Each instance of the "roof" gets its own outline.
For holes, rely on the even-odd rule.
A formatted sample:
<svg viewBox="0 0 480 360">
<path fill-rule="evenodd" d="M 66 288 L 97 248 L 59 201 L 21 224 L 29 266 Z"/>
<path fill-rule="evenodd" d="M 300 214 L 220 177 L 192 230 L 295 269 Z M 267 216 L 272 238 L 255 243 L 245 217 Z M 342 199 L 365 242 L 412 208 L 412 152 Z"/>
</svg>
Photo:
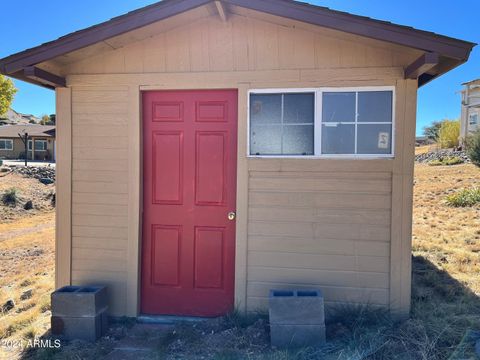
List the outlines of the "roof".
<svg viewBox="0 0 480 360">
<path fill-rule="evenodd" d="M 233 5 L 328 28 L 425 51 L 439 56 L 439 63 L 435 63 L 435 70 L 428 66 L 429 77 L 418 83 L 421 85 L 463 63 L 467 60 L 472 49 L 476 44 L 426 31 L 339 11 L 332 10 L 328 8 L 290 0 L 218 0 L 226 6 Z M 164 0 L 88 28 L 66 35 L 55 40 L 9 56 L 0 60 L 0 73 L 48 87 L 65 86 L 65 80 L 57 75 L 47 73 L 41 69 L 37 69 L 40 73 L 36 73 L 32 66 L 54 58 L 162 20 L 213 2 L 213 0 Z"/>
<path fill-rule="evenodd" d="M 1 116 L 0 117 L 0 123 L 7 124 L 15 125 L 16 124 L 27 124 L 32 120 L 36 122 L 40 122 L 40 119 L 30 114 L 23 114 L 18 112 L 13 109 L 9 108 L 5 114 Z"/>
<path fill-rule="evenodd" d="M 478 79 L 477 79 L 469 81 L 462 83 L 462 85 L 468 85 L 473 84 L 480 83 L 480 78 Z"/>
<path fill-rule="evenodd" d="M 30 135 L 28 136 L 48 137 L 52 137 L 51 131 L 55 129 L 55 126 L 50 126 L 34 124 L 28 124 L 24 125 L 8 125 L 0 126 L 0 138 L 15 138 L 19 137 L 18 133 L 22 134 L 24 131 Z"/>
</svg>

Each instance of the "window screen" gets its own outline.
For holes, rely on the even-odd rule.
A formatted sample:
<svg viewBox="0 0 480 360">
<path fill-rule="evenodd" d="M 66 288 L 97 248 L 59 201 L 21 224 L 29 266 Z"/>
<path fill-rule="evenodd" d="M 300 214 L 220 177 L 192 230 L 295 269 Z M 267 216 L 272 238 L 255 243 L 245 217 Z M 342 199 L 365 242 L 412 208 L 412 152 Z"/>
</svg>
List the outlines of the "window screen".
<svg viewBox="0 0 480 360">
<path fill-rule="evenodd" d="M 250 155 L 314 155 L 314 128 L 315 106 L 315 93 L 280 93 L 276 94 L 250 94 Z"/>
</svg>

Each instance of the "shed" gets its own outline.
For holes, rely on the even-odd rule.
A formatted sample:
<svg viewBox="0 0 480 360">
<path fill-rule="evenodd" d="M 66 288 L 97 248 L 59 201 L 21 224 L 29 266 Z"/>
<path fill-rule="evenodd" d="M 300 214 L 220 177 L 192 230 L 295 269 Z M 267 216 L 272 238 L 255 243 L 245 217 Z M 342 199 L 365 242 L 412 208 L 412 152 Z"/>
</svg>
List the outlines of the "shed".
<svg viewBox="0 0 480 360">
<path fill-rule="evenodd" d="M 467 61 L 474 44 L 424 31 L 289 0 L 166 0 L 0 60 L 0 73 L 56 90 L 57 109 L 57 184 L 56 285 L 108 284 L 111 316 L 162 314 L 212 316 L 224 314 L 234 307 L 251 312 L 266 307 L 270 288 L 322 288 L 327 306 L 340 303 L 365 303 L 385 307 L 398 315 L 407 315 L 410 308 L 412 195 L 417 88 Z"/>
</svg>

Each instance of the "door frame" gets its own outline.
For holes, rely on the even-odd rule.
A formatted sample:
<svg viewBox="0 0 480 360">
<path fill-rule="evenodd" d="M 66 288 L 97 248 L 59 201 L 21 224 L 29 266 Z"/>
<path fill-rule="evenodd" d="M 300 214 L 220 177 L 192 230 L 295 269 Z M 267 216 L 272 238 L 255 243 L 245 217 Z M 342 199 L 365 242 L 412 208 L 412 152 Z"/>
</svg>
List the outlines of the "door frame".
<svg viewBox="0 0 480 360">
<path fill-rule="evenodd" d="M 249 84 L 235 84 L 235 86 L 225 86 L 205 85 L 200 88 L 170 85 L 130 85 L 129 90 L 129 118 L 128 122 L 129 140 L 129 157 L 128 161 L 129 185 L 128 229 L 126 299 L 126 315 L 136 317 L 141 313 L 140 308 L 142 265 L 142 250 L 143 236 L 142 232 L 143 208 L 143 132 L 142 93 L 149 91 L 189 90 L 193 91 L 208 90 L 237 90 L 237 164 L 236 211 L 235 252 L 234 297 L 234 307 L 241 311 L 246 311 L 247 263 L 247 233 L 248 191 L 248 172 L 247 159 L 245 155 L 247 138 L 247 104 Z"/>
</svg>

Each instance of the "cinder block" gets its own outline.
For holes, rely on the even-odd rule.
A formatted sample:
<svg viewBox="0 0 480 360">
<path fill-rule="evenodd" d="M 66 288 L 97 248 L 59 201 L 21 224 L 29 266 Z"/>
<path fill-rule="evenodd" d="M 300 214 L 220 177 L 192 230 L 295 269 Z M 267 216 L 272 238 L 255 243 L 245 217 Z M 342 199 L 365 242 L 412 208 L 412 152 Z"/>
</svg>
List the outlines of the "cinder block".
<svg viewBox="0 0 480 360">
<path fill-rule="evenodd" d="M 82 287 L 78 286 L 67 286 L 57 290 L 51 294 L 52 316 L 70 317 L 94 316 L 103 311 L 107 308 L 107 294 L 105 286 L 86 286 Z"/>
<path fill-rule="evenodd" d="M 51 331 L 53 335 L 61 336 L 63 339 L 70 340 L 78 339 L 88 341 L 95 341 L 106 333 L 108 326 L 108 320 L 106 310 L 105 310 L 94 316 L 75 317 L 57 316 L 51 316 Z"/>
<path fill-rule="evenodd" d="M 274 325 L 270 324 L 271 345 L 280 348 L 290 348 L 310 346 L 318 346 L 324 344 L 326 340 L 325 330 L 325 326 L 319 325 Z"/>
<path fill-rule="evenodd" d="M 320 325 L 324 326 L 325 322 L 324 301 L 322 294 L 320 290 L 313 289 L 311 290 L 270 290 L 269 309 L 270 324 L 295 325 Z"/>
</svg>

